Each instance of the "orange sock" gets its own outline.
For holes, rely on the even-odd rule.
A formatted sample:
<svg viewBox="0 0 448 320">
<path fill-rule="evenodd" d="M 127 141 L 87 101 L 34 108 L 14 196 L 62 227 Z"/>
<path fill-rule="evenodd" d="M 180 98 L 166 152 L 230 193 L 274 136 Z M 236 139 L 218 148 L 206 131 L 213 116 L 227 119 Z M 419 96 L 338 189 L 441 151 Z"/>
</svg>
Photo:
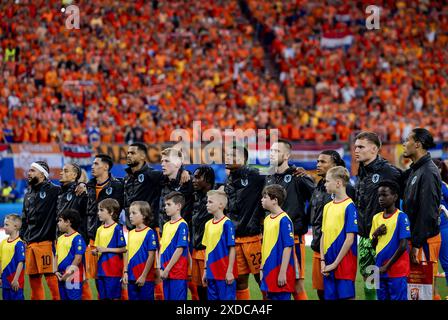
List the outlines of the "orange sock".
<svg viewBox="0 0 448 320">
<path fill-rule="evenodd" d="M 303 291 L 299 293 L 295 292 L 293 294 L 294 300 L 308 300 L 308 299 L 307 295 L 305 291 Z"/>
<path fill-rule="evenodd" d="M 247 289 L 241 290 L 237 290 L 236 293 L 237 300 L 250 300 L 250 291 L 247 287 Z"/>
<path fill-rule="evenodd" d="M 90 289 L 89 281 L 85 281 L 83 284 L 82 289 L 82 300 L 90 300 L 94 299 L 92 297 L 91 287 Z"/>
<path fill-rule="evenodd" d="M 191 293 L 191 299 L 194 300 L 199 300 L 198 292 L 197 287 L 192 281 L 189 281 L 188 283 L 188 287 Z"/>
<path fill-rule="evenodd" d="M 121 294 L 121 300 L 129 300 L 128 295 L 128 291 L 127 289 L 123 289 L 122 287 Z"/>
<path fill-rule="evenodd" d="M 45 274 L 46 281 L 50 291 L 51 292 L 52 300 L 60 300 L 60 297 L 58 285 L 58 281 L 57 277 L 53 274 Z"/>
<path fill-rule="evenodd" d="M 160 284 L 155 285 L 154 293 L 155 297 L 155 300 L 164 300 L 163 287 L 163 282 L 158 283 Z"/>
<path fill-rule="evenodd" d="M 44 288 L 42 282 L 41 276 L 40 274 L 38 275 L 30 275 L 29 278 L 31 290 L 31 300 L 44 300 L 45 298 Z"/>
</svg>

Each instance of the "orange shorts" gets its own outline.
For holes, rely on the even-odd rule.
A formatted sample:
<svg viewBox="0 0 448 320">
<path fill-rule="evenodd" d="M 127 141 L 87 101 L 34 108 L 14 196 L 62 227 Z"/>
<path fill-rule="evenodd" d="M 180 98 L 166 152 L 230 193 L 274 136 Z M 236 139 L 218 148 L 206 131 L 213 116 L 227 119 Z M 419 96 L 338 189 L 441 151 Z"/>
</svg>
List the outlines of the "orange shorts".
<svg viewBox="0 0 448 320">
<path fill-rule="evenodd" d="M 237 237 L 235 240 L 236 257 L 238 270 L 238 275 L 253 274 L 259 274 L 260 270 L 261 262 L 261 248 L 262 246 L 261 241 L 262 237 L 260 234 L 255 236 L 241 237 Z"/>
<path fill-rule="evenodd" d="M 312 283 L 313 289 L 318 290 L 324 290 L 323 276 L 321 272 L 321 268 L 320 253 L 318 253 L 314 252 L 313 256 L 312 273 Z"/>
<path fill-rule="evenodd" d="M 25 274 L 32 275 L 38 274 L 53 273 L 55 272 L 55 249 L 53 241 L 43 241 L 41 242 L 36 242 L 28 244 L 26 248 L 25 261 Z"/>
<path fill-rule="evenodd" d="M 299 238 L 299 236 L 295 234 L 294 239 L 294 244 L 295 242 L 293 254 L 294 252 L 294 259 L 295 269 L 296 279 L 304 279 L 305 277 L 305 241 L 304 235 L 301 236 L 302 241 L 300 243 Z"/>
<path fill-rule="evenodd" d="M 154 266 L 156 269 L 156 277 L 158 282 L 160 279 L 160 265 L 161 267 L 160 258 L 160 254 L 159 249 L 156 250 L 154 265 Z M 157 236 L 159 247 L 161 238 L 160 233 L 160 228 L 158 227 L 157 226 L 154 230 Z"/>
<path fill-rule="evenodd" d="M 95 248 L 94 244 L 94 240 L 90 240 L 90 242 L 86 249 L 85 255 L 86 269 L 86 279 L 96 279 L 97 275 L 98 256 L 94 256 L 91 251 Z"/>
<path fill-rule="evenodd" d="M 441 246 L 441 237 L 440 232 L 439 234 L 431 238 L 427 238 L 427 244 L 424 244 L 420 249 L 417 256 L 419 261 L 428 261 L 432 263 L 433 265 L 433 273 L 435 277 L 438 273 L 438 262 L 439 254 Z"/>
<path fill-rule="evenodd" d="M 199 250 L 193 249 L 192 258 L 192 283 L 198 286 L 202 286 L 202 277 L 204 273 L 205 267 L 205 250 Z"/>
</svg>

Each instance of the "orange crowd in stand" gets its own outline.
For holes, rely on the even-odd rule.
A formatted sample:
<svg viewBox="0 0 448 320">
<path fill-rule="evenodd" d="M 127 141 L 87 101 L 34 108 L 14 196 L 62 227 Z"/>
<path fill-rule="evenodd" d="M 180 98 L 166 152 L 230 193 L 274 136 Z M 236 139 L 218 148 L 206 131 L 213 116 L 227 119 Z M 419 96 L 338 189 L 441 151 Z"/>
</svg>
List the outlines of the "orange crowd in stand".
<svg viewBox="0 0 448 320">
<path fill-rule="evenodd" d="M 378 132 L 385 141 L 398 142 L 415 126 L 428 127 L 438 140 L 448 140 L 448 122 L 442 120 L 448 116 L 447 60 L 448 16 L 441 14 L 448 11 L 447 1 L 430 1 L 428 8 L 417 1 L 376 1 L 383 6 L 380 30 L 366 31 L 364 8 L 373 1 L 346 1 L 346 5 L 334 7 L 321 1 L 292 1 L 247 0 L 248 6 L 260 25 L 251 24 L 242 12 L 238 1 L 114 1 L 110 0 L 80 1 L 80 29 L 68 29 L 59 2 L 38 0 L 0 3 L 0 117 L 0 142 L 61 143 L 87 144 L 95 142 L 106 143 L 127 143 L 133 141 L 156 143 L 169 141 L 172 130 L 182 128 L 192 132 L 192 121 L 201 121 L 201 129 L 216 128 L 243 129 L 278 128 L 283 138 L 321 143 L 329 141 L 348 141 L 353 133 L 366 129 Z M 354 35 L 353 45 L 345 48 L 327 49 L 321 47 L 320 40 L 325 33 L 336 30 Z M 275 39 L 265 51 L 261 43 L 266 31 L 274 31 Z"/>
</svg>

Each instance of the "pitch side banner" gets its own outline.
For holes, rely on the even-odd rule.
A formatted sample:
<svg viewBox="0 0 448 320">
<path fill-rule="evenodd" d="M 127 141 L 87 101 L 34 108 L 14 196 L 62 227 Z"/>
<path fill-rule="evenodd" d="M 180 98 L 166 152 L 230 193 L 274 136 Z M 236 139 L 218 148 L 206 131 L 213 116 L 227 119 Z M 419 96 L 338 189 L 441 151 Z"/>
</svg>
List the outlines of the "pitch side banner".
<svg viewBox="0 0 448 320">
<path fill-rule="evenodd" d="M 46 161 L 50 168 L 50 178 L 58 177 L 63 163 L 63 156 L 59 144 L 11 144 L 11 150 L 12 150 L 16 179 L 22 179 L 26 177 L 28 169 L 33 162 L 38 161 Z"/>
</svg>

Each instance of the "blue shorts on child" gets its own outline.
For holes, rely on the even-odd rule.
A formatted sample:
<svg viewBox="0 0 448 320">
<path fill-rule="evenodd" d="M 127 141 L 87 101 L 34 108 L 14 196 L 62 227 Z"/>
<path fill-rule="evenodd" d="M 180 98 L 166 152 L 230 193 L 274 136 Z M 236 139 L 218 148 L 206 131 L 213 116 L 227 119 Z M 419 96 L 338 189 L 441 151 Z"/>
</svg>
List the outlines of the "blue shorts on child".
<svg viewBox="0 0 448 320">
<path fill-rule="evenodd" d="M 3 288 L 2 293 L 3 300 L 15 301 L 24 300 L 24 298 L 23 289 L 18 289 L 18 291 L 15 291 L 11 288 Z"/>
<path fill-rule="evenodd" d="M 407 300 L 407 277 L 398 277 L 394 278 L 382 277 L 380 279 L 380 287 L 377 291 L 378 300 Z"/>
<path fill-rule="evenodd" d="M 164 299 L 167 300 L 187 300 L 187 289 L 188 285 L 187 280 L 177 279 L 167 279 L 163 281 L 163 287 Z"/>
<path fill-rule="evenodd" d="M 152 281 L 146 281 L 144 285 L 140 286 L 136 285 L 135 281 L 130 281 L 128 284 L 128 296 L 129 300 L 134 301 L 142 300 L 147 301 L 153 301 L 154 299 L 154 282 Z"/>
<path fill-rule="evenodd" d="M 96 281 L 98 293 L 98 298 L 102 300 L 122 299 L 121 298 L 121 278 L 119 277 L 99 277 Z"/>
<path fill-rule="evenodd" d="M 329 275 L 323 277 L 324 279 L 324 296 L 325 300 L 337 300 L 355 298 L 355 288 L 354 281 L 350 280 L 342 279 L 336 279 L 334 276 L 334 272 L 330 272 Z"/>
<path fill-rule="evenodd" d="M 82 287 L 83 283 L 78 283 L 80 282 L 73 283 L 69 282 L 59 281 L 58 284 L 59 291 L 61 300 L 82 300 Z"/>
<path fill-rule="evenodd" d="M 266 296 L 268 300 L 279 300 L 277 301 L 284 300 L 291 300 L 291 297 L 292 293 L 290 292 L 267 292 L 267 296 Z"/>
<path fill-rule="evenodd" d="M 236 300 L 236 280 L 233 281 L 232 284 L 228 285 L 225 280 L 221 280 L 207 279 L 207 292 L 208 300 Z"/>
</svg>

